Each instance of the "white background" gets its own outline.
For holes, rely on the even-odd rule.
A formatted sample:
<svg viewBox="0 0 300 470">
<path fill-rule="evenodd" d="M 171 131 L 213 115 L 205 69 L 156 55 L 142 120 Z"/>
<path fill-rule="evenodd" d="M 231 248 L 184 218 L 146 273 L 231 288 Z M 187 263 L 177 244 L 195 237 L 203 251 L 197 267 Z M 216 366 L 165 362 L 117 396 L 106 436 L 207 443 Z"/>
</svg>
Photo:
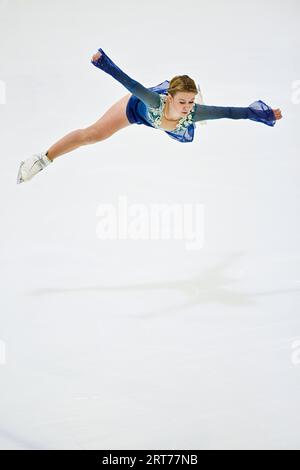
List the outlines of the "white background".
<svg viewBox="0 0 300 470">
<path fill-rule="evenodd" d="M 0 6 L 0 76 L 3 97 L 0 105 L 1 259 L 0 339 L 3 348 L 0 369 L 0 448 L 5 449 L 300 449 L 300 324 L 299 127 L 300 121 L 299 0 L 273 1 L 169 1 L 23 0 L 1 1 Z M 125 73 L 149 87 L 180 74 L 187 74 L 201 85 L 205 105 L 246 106 L 259 99 L 282 111 L 283 118 L 273 128 L 250 120 L 218 119 L 197 127 L 193 144 L 179 144 L 162 131 L 132 124 L 106 140 L 65 154 L 30 181 L 19 185 L 15 184 L 20 161 L 47 148 L 68 132 L 91 125 L 115 102 L 128 92 L 122 85 L 89 62 L 100 46 Z M 102 240 L 96 235 L 98 206 L 105 203 L 117 204 L 120 196 L 128 197 L 128 204 L 203 204 L 205 208 L 205 243 L 199 251 L 186 250 L 185 240 Z"/>
</svg>

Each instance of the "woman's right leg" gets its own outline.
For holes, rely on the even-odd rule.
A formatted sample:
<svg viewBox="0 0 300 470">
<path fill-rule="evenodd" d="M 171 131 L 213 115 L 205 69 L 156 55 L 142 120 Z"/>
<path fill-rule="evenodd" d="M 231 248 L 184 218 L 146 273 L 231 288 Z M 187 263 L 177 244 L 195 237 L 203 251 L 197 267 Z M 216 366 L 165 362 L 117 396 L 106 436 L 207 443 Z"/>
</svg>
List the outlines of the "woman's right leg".
<svg viewBox="0 0 300 470">
<path fill-rule="evenodd" d="M 85 129 L 79 129 L 71 132 L 58 141 L 49 148 L 47 152 L 42 152 L 31 157 L 21 162 L 18 170 L 17 179 L 18 184 L 29 180 L 48 165 L 52 163 L 54 159 L 61 155 L 71 151 L 83 145 L 90 144 L 106 139 L 119 130 L 131 124 L 127 118 L 126 107 L 129 99 L 131 95 L 129 93 L 112 106 L 108 110 L 100 119 L 90 126 Z"/>
<path fill-rule="evenodd" d="M 81 146 L 95 143 L 108 138 L 109 137 L 119 130 L 132 124 L 128 120 L 126 113 L 126 107 L 131 94 L 128 94 L 122 98 L 108 109 L 104 115 L 96 122 L 87 128 L 74 130 L 66 135 L 55 143 L 47 150 L 46 154 L 49 159 L 53 160 L 59 156 L 72 151 Z"/>
</svg>

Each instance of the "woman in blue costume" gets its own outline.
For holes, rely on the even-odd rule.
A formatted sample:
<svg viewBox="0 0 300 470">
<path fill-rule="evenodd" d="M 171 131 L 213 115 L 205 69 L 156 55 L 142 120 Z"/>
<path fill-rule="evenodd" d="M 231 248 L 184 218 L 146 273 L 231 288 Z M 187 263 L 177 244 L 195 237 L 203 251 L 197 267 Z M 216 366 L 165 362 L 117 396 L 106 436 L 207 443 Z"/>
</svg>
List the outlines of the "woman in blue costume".
<svg viewBox="0 0 300 470">
<path fill-rule="evenodd" d="M 50 164 L 56 158 L 81 146 L 98 142 L 106 139 L 121 129 L 133 124 L 144 125 L 163 131 L 170 137 L 181 143 L 190 143 L 194 138 L 195 122 L 222 118 L 239 119 L 248 119 L 263 123 L 269 126 L 274 126 L 277 120 L 282 118 L 280 109 L 273 109 L 260 100 L 254 102 L 247 107 L 210 106 L 196 103 L 195 99 L 199 91 L 194 81 L 187 75 L 173 77 L 171 81 L 166 80 L 158 85 L 153 87 L 147 88 L 123 72 L 107 55 L 101 48 L 93 55 L 91 63 L 111 76 L 121 83 L 130 93 L 125 96 L 117 102 L 98 120 L 89 127 L 72 131 L 51 146 L 47 151 L 36 154 L 21 162 L 17 178 L 18 183 L 30 180 L 33 176 Z"/>
</svg>

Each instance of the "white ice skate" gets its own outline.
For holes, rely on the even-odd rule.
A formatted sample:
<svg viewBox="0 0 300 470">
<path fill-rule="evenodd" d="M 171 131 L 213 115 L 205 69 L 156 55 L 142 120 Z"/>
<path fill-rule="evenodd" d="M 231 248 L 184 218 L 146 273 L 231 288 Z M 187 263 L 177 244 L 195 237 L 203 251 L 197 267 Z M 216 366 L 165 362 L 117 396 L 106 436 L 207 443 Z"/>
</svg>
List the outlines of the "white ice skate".
<svg viewBox="0 0 300 470">
<path fill-rule="evenodd" d="M 39 172 L 51 163 L 54 162 L 46 156 L 46 152 L 41 152 L 43 153 L 36 154 L 21 162 L 18 172 L 17 179 L 17 184 L 30 180 L 33 176 Z"/>
</svg>

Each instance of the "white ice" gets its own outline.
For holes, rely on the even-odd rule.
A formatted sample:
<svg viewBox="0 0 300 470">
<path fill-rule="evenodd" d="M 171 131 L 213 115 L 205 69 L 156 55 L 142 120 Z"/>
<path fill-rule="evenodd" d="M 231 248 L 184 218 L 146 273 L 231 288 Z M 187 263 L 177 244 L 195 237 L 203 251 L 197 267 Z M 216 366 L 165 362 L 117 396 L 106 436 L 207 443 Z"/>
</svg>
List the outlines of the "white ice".
<svg viewBox="0 0 300 470">
<path fill-rule="evenodd" d="M 1 0 L 0 5 L 0 171 L 1 177 L 0 448 L 5 449 L 300 449 L 300 322 L 299 127 L 300 123 L 299 2 L 295 0 L 277 1 L 201 1 L 185 3 L 178 0 L 159 2 L 79 0 L 75 1 Z M 90 63 L 91 56 L 100 46 L 127 74 L 149 87 L 179 74 L 187 74 L 200 83 L 205 104 L 225 106 L 246 106 L 259 99 L 282 111 L 283 118 L 273 128 L 248 120 L 219 119 L 197 127 L 193 144 L 179 144 L 161 131 L 134 124 L 103 141 L 63 155 L 28 183 L 15 184 L 20 161 L 47 148 L 70 131 L 90 125 L 128 91 L 122 85 Z M 129 204 L 202 204 L 205 210 L 204 224 L 205 242 L 200 250 L 188 250 L 184 239 L 104 240 L 97 237 L 97 208 L 106 202 L 117 206 L 120 197 L 126 197 Z"/>
</svg>

